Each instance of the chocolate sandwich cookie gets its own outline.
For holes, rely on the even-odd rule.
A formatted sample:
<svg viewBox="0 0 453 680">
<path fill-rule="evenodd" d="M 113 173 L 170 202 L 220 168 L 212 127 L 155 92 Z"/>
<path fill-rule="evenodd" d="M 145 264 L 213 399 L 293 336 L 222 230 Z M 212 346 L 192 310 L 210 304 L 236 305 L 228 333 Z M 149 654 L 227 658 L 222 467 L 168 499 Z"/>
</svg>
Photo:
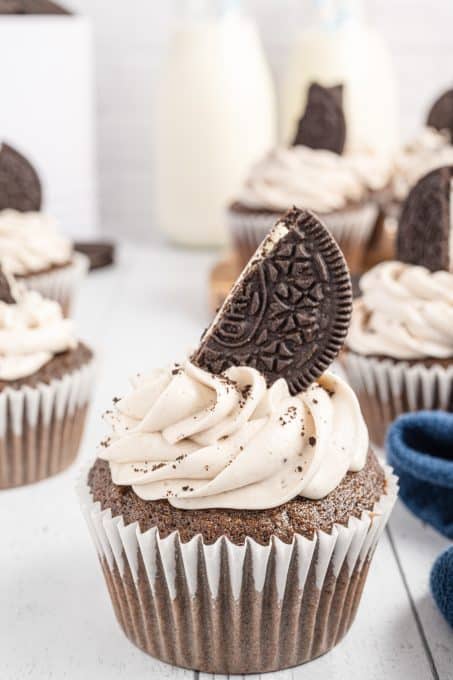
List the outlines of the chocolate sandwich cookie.
<svg viewBox="0 0 453 680">
<path fill-rule="evenodd" d="M 453 188 L 453 166 L 448 166 L 430 172 L 417 183 L 410 192 L 404 205 L 399 224 L 397 239 L 397 256 L 400 261 L 411 264 L 423 266 L 432 271 L 444 270 L 449 271 L 453 270 L 451 239 L 452 216 L 451 199 Z"/>
<path fill-rule="evenodd" d="M 9 209 L 14 209 L 22 212 L 35 211 L 39 211 L 41 207 L 42 197 L 41 184 L 37 173 L 29 161 L 20 153 L 8 144 L 3 143 L 0 148 L 0 210 Z"/>
<path fill-rule="evenodd" d="M 89 258 L 90 266 L 90 271 L 112 265 L 114 263 L 115 255 L 115 245 L 113 242 L 105 241 L 101 241 L 97 242 L 77 242 L 73 245 L 75 250 L 85 255 Z"/>
<path fill-rule="evenodd" d="M 339 154 L 343 152 L 346 139 L 346 122 L 343 107 L 343 86 L 326 87 L 314 82 L 309 88 L 306 109 L 299 123 L 293 145 L 303 145 L 315 149 L 324 149 Z"/>
<path fill-rule="evenodd" d="M 269 386 L 280 378 L 285 378 L 293 395 L 305 389 L 320 376 L 336 357 L 347 334 L 352 308 L 352 293 L 350 276 L 343 256 L 336 243 L 324 225 L 312 213 L 294 208 L 277 223 L 242 273 L 213 322 L 203 336 L 199 347 L 191 358 L 193 363 L 215 374 L 220 374 L 232 365 L 243 365 L 255 368 L 263 374 Z"/>
<path fill-rule="evenodd" d="M 21 14 L 26 15 L 41 14 L 56 15 L 70 15 L 69 11 L 57 4 L 48 0 L 0 0 L 0 15 L 17 15 Z"/>
<path fill-rule="evenodd" d="M 443 94 L 440 98 L 436 100 L 429 113 L 427 121 L 427 125 L 441 131 L 447 130 L 450 134 L 452 141 L 453 139 L 453 88 Z"/>
</svg>

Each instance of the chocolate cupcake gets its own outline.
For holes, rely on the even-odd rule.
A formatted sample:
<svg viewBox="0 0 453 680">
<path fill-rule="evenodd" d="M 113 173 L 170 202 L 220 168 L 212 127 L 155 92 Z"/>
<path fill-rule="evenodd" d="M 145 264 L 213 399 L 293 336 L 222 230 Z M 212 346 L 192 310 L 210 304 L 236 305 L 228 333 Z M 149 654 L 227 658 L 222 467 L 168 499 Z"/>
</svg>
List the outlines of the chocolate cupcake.
<svg viewBox="0 0 453 680">
<path fill-rule="evenodd" d="M 422 129 L 418 135 L 398 150 L 394 157 L 391 182 L 388 188 L 382 193 L 380 203 L 381 210 L 372 239 L 369 244 L 365 259 L 365 269 L 369 269 L 380 262 L 395 259 L 395 243 L 399 220 L 404 203 L 411 189 L 425 174 L 434 169 L 453 163 L 453 149 L 449 130 L 439 131 L 432 127 L 427 126 Z"/>
<path fill-rule="evenodd" d="M 420 179 L 430 171 L 453 163 L 453 148 L 449 131 L 445 130 L 439 131 L 431 127 L 424 127 L 417 136 L 399 150 L 395 156 L 391 189 L 389 193 L 390 202 L 389 213 L 399 219 L 403 205 L 410 191 Z"/>
<path fill-rule="evenodd" d="M 340 246 L 353 273 L 362 271 L 364 253 L 372 236 L 379 212 L 379 202 L 390 181 L 391 159 L 370 150 L 357 150 L 348 147 L 347 122 L 342 106 L 342 87 L 326 88 L 313 84 L 310 88 L 307 107 L 301 119 L 293 146 L 288 148 L 278 148 L 272 151 L 252 169 L 242 188 L 228 209 L 227 220 L 232 239 L 244 265 L 277 220 L 292 206 L 301 206 L 311 209 L 320 216 Z"/>
<path fill-rule="evenodd" d="M 87 346 L 76 340 L 72 321 L 63 317 L 58 303 L 44 298 L 36 291 L 29 291 L 0 271 L 0 490 L 36 482 L 64 470 L 75 459 L 83 431 L 93 375 L 93 354 Z"/>
<path fill-rule="evenodd" d="M 453 90 L 443 93 L 433 104 L 428 114 L 425 125 L 416 136 L 402 146 L 395 154 L 392 171 L 392 180 L 384 202 L 384 213 L 388 220 L 388 228 L 391 232 L 393 252 L 395 247 L 395 240 L 398 221 L 404 204 L 411 190 L 421 178 L 431 171 L 453 163 L 453 104 Z"/>
<path fill-rule="evenodd" d="M 99 448 L 99 458 L 81 483 L 79 491 L 84 512 L 93 537 L 118 621 L 129 639 L 146 652 L 168 663 L 211 673 L 255 673 L 274 671 L 303 663 L 328 651 L 346 634 L 354 618 L 374 550 L 396 499 L 396 481 L 388 468 L 383 468 L 369 448 L 367 432 L 355 394 L 343 380 L 324 370 L 336 356 L 347 331 L 351 310 L 351 284 L 344 260 L 330 234 L 312 214 L 294 210 L 275 226 L 242 274 L 190 360 L 133 379 L 131 394 L 114 402 L 114 408 L 106 413 L 111 432 Z"/>
<path fill-rule="evenodd" d="M 70 315 L 70 308 L 81 281 L 88 269 L 88 260 L 85 256 L 75 252 L 69 240 L 59 234 L 57 222 L 42 212 L 42 191 L 40 179 L 35 169 L 26 157 L 8 144 L 4 143 L 0 145 L 0 260 L 9 273 L 22 280 L 28 288 L 39 291 L 44 297 L 57 301 L 61 306 L 66 317 Z"/>
<path fill-rule="evenodd" d="M 5 268 L 19 280 L 23 282 L 28 289 L 37 291 L 45 297 L 59 303 L 65 316 L 69 316 L 80 285 L 88 270 L 88 260 L 85 255 L 75 252 L 69 239 L 59 233 L 57 221 L 41 212 L 23 212 L 7 209 L 0 212 L 0 260 Z"/>
<path fill-rule="evenodd" d="M 373 442 L 382 447 L 388 426 L 400 414 L 411 411 L 440 409 L 453 412 L 453 285 L 450 213 L 451 169 L 446 168 L 430 173 L 418 183 L 410 193 L 401 216 L 397 243 L 399 260 L 378 264 L 360 279 L 362 295 L 355 302 L 351 327 L 342 356 L 342 362 L 351 385 L 358 395 Z"/>
</svg>

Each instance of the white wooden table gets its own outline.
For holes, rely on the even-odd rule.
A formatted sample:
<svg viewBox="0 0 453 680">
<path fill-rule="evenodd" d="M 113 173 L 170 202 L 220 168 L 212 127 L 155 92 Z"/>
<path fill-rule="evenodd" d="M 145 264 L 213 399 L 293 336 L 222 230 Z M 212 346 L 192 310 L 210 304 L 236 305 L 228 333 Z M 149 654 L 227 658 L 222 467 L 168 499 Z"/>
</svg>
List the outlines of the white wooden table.
<svg viewBox="0 0 453 680">
<path fill-rule="evenodd" d="M 74 487 L 80 468 L 95 457 L 95 446 L 105 432 L 100 416 L 114 396 L 126 392 L 128 375 L 184 357 L 186 351 L 195 344 L 209 317 L 206 280 L 214 255 L 124 246 L 118 267 L 91 274 L 79 299 L 77 318 L 81 335 L 97 350 L 99 357 L 99 379 L 80 459 L 69 471 L 41 484 L 0 493 L 0 680 L 92 680 L 192 678 L 195 674 L 159 663 L 133 647 L 124 636 L 114 618 L 97 559 L 77 503 Z M 377 551 L 355 624 L 343 642 L 328 655 L 297 669 L 268 675 L 277 680 L 424 680 L 453 678 L 453 633 L 436 610 L 429 593 L 428 580 L 431 564 L 448 542 L 416 520 L 399 505 Z M 202 673 L 195 676 L 207 680 Z"/>
</svg>

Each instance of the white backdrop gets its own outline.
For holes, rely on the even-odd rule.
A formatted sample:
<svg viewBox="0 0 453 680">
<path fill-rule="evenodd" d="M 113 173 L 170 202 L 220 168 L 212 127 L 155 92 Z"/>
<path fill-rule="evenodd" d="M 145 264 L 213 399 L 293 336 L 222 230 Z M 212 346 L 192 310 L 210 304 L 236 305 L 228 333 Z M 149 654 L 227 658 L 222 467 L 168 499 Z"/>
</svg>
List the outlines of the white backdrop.
<svg viewBox="0 0 453 680">
<path fill-rule="evenodd" d="M 57 218 L 66 232 L 78 238 L 95 234 L 97 224 L 95 146 L 93 139 L 93 96 L 92 29 L 90 21 L 86 17 L 50 16 L 6 16 L 0 20 L 0 128 L 2 141 L 9 143 L 25 154 L 37 169 L 43 189 L 43 208 Z"/>
<path fill-rule="evenodd" d="M 67 0 L 65 5 L 93 17 L 95 30 L 99 161 L 101 214 L 104 231 L 113 235 L 120 235 L 149 240 L 156 238 L 153 222 L 151 124 L 153 112 L 153 83 L 168 35 L 172 12 L 179 0 L 132 0 L 128 2 L 117 0 Z M 428 103 L 440 91 L 453 81 L 453 2 L 449 0 L 366 0 L 369 18 L 387 39 L 393 53 L 400 84 L 403 133 L 406 137 L 424 117 Z M 246 5 L 258 19 L 271 64 L 278 80 L 284 66 L 292 35 L 303 27 L 309 0 L 245 0 Z"/>
</svg>

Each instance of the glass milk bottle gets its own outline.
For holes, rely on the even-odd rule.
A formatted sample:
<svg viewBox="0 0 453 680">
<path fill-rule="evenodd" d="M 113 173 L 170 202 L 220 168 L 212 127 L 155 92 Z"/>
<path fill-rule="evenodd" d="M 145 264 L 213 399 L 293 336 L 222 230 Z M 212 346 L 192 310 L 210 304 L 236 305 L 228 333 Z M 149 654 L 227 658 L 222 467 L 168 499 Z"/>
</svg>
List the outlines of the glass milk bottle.
<svg viewBox="0 0 453 680">
<path fill-rule="evenodd" d="M 362 0 L 312 0 L 314 20 L 309 27 L 301 31 L 292 49 L 282 90 L 282 137 L 285 142 L 291 142 L 294 137 L 298 120 L 305 107 L 307 91 L 311 82 L 317 82 L 325 86 L 344 84 L 344 106 L 347 124 L 346 151 L 369 150 L 390 155 L 398 144 L 399 128 L 395 73 L 390 53 L 384 41 L 379 34 L 366 23 Z"/>
<path fill-rule="evenodd" d="M 230 0 L 187 0 L 179 5 L 182 9 L 161 72 L 157 93 L 154 130 L 155 178 L 154 194 L 158 226 L 172 242 L 190 246 L 216 246 L 226 243 L 224 212 L 228 203 L 234 196 L 251 165 L 273 146 L 276 136 L 276 108 L 274 87 L 257 29 L 253 21 L 242 12 L 241 2 Z"/>
</svg>

